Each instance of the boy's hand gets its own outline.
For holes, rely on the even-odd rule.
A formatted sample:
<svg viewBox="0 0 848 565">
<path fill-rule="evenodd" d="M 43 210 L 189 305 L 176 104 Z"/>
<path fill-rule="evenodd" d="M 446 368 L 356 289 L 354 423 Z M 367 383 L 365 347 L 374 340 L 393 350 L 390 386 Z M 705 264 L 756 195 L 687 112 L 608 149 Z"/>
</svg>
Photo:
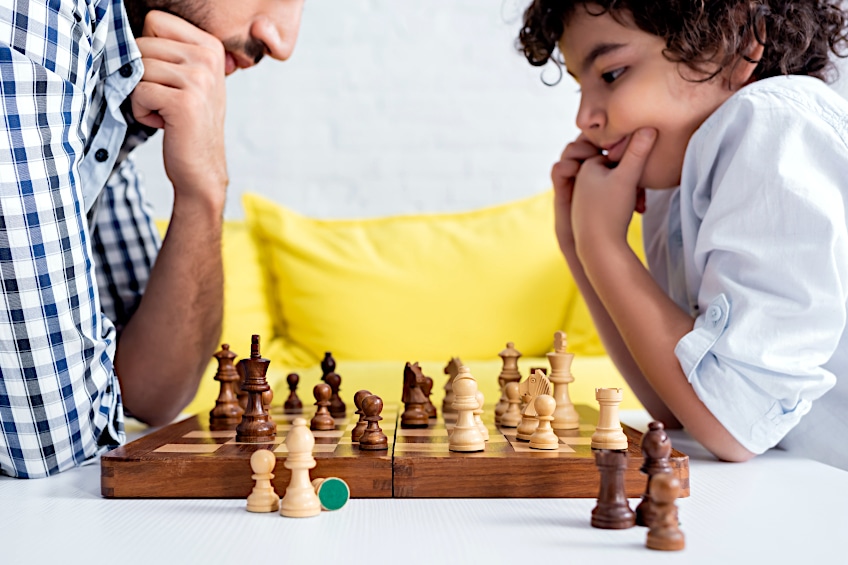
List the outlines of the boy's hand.
<svg viewBox="0 0 848 565">
<path fill-rule="evenodd" d="M 627 229 L 634 210 L 644 211 L 644 189 L 638 185 L 642 176 L 646 160 L 652 149 L 658 132 L 650 127 L 635 131 L 629 142 L 625 152 L 617 166 L 610 168 L 610 162 L 605 156 L 599 155 L 586 160 L 580 168 L 575 181 L 574 194 L 572 206 L 572 219 L 575 240 L 579 243 L 584 239 L 594 240 L 598 238 L 613 239 L 626 239 Z"/>
<path fill-rule="evenodd" d="M 555 230 L 561 250 L 565 255 L 574 248 L 574 236 L 572 228 L 572 201 L 575 179 L 581 166 L 586 160 L 600 155 L 600 149 L 588 141 L 585 136 L 581 135 L 577 139 L 567 145 L 561 155 L 560 161 L 553 165 L 551 173 L 554 189 Z"/>
<path fill-rule="evenodd" d="M 164 129 L 163 149 L 165 170 L 175 189 L 175 201 L 196 197 L 223 207 L 228 178 L 226 166 L 224 145 L 225 89 L 225 50 L 220 40 L 179 17 L 160 11 L 151 11 L 146 17 L 142 37 L 137 39 L 145 70 L 142 79 L 131 95 L 132 110 L 136 119 L 147 126 Z"/>
</svg>

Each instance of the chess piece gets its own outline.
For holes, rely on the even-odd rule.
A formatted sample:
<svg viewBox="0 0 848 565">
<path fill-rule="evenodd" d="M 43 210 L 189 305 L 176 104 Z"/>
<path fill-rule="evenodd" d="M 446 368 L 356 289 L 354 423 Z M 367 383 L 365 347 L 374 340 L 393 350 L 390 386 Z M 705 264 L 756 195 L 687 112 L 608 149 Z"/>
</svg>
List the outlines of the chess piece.
<svg viewBox="0 0 848 565">
<path fill-rule="evenodd" d="M 381 397 L 374 395 L 366 396 L 362 401 L 362 410 L 365 415 L 367 426 L 359 440 L 359 450 L 388 450 L 388 440 L 379 425 L 379 421 L 382 420 L 380 414 L 383 408 L 383 403 Z"/>
<path fill-rule="evenodd" d="M 210 430 L 216 431 L 221 430 L 233 430 L 240 422 L 244 411 L 238 403 L 235 387 L 240 377 L 235 369 L 234 362 L 236 354 L 229 350 L 229 344 L 222 344 L 222 349 L 214 354 L 218 364 L 217 370 L 214 379 L 220 383 L 220 391 L 215 406 L 210 412 Z"/>
<path fill-rule="evenodd" d="M 599 403 L 599 421 L 591 440 L 591 448 L 596 449 L 603 449 L 624 450 L 628 449 L 628 440 L 621 427 L 618 412 L 618 407 L 622 400 L 623 392 L 621 388 L 596 388 L 596 398 Z"/>
<path fill-rule="evenodd" d="M 354 398 L 354 404 L 356 408 L 355 413 L 359 415 L 359 419 L 351 433 L 351 438 L 353 442 L 358 442 L 361 436 L 366 429 L 367 423 L 365 419 L 365 415 L 362 409 L 362 402 L 364 398 L 372 394 L 366 390 L 360 390 L 355 393 Z"/>
<path fill-rule="evenodd" d="M 627 451 L 600 449 L 602 450 L 594 450 L 595 460 L 600 473 L 600 488 L 597 504 L 592 512 L 591 523 L 593 527 L 604 529 L 626 529 L 635 525 L 635 514 L 630 508 L 625 494 L 624 475 L 627 465 Z"/>
<path fill-rule="evenodd" d="M 414 366 L 407 362 L 404 369 L 404 382 L 402 400 L 405 406 L 405 410 L 401 416 L 401 428 L 426 428 L 429 424 L 429 418 L 424 408 L 427 399 L 419 385 L 419 373 L 417 362 Z"/>
<path fill-rule="evenodd" d="M 518 369 L 518 360 L 522 354 L 514 348 L 514 342 L 508 342 L 505 349 L 499 353 L 503 363 L 501 372 L 498 377 L 498 382 L 500 386 L 501 396 L 495 407 L 495 418 L 496 424 L 500 423 L 500 419 L 508 407 L 508 400 L 505 393 L 505 388 L 508 383 L 513 382 L 519 382 L 521 379 L 521 375 Z"/>
<path fill-rule="evenodd" d="M 650 495 L 655 508 L 656 515 L 647 535 L 646 547 L 657 550 L 674 551 L 685 549 L 685 537 L 679 528 L 678 512 L 675 503 L 680 491 L 680 483 L 675 475 L 668 473 L 662 473 L 651 477 L 649 485 Z"/>
<path fill-rule="evenodd" d="M 554 352 L 547 353 L 547 358 L 551 367 L 549 378 L 554 387 L 553 395 L 556 402 L 556 408 L 552 425 L 553 430 L 570 430 L 579 428 L 579 416 L 570 398 L 568 386 L 574 381 L 570 368 L 574 358 L 573 354 L 567 352 L 566 332 L 558 331 L 554 335 Z"/>
<path fill-rule="evenodd" d="M 508 408 L 501 418 L 500 423 L 500 427 L 515 428 L 521 423 L 522 417 L 520 406 L 521 401 L 520 398 L 519 383 L 515 382 L 511 382 L 505 386 L 505 390 L 508 401 Z"/>
<path fill-rule="evenodd" d="M 241 388 L 248 393 L 247 406 L 241 420 L 236 429 L 236 441 L 244 443 L 259 443 L 272 442 L 276 436 L 276 425 L 271 418 L 262 401 L 262 394 L 271 389 L 266 380 L 266 374 L 270 360 L 261 357 L 259 349 L 259 335 L 252 335 L 250 359 L 242 360 L 245 374 L 244 383 Z"/>
<path fill-rule="evenodd" d="M 246 367 L 247 359 L 242 359 L 235 364 L 236 371 L 239 376 L 238 380 L 235 384 L 234 388 L 237 395 L 238 402 L 242 410 L 242 413 L 247 409 L 248 397 L 247 391 L 242 389 L 246 375 Z"/>
<path fill-rule="evenodd" d="M 324 377 L 324 382 L 328 384 L 331 388 L 331 393 L 329 411 L 333 418 L 344 418 L 346 415 L 346 406 L 340 397 L 339 393 L 341 382 L 341 376 L 334 372 L 331 372 Z"/>
<path fill-rule="evenodd" d="M 246 509 L 251 512 L 273 512 L 279 510 L 280 499 L 274 490 L 271 481 L 274 477 L 273 470 L 276 463 L 276 457 L 270 450 L 260 449 L 251 454 L 250 465 L 253 471 L 252 479 L 256 482 L 251 494 L 247 498 L 247 504 Z"/>
<path fill-rule="evenodd" d="M 672 448 L 671 443 L 662 423 L 657 421 L 651 421 L 648 427 L 648 431 L 642 436 L 641 449 L 643 456 L 643 464 L 640 470 L 647 475 L 646 488 L 641 501 L 636 509 L 636 525 L 651 527 L 656 517 L 656 511 L 650 493 L 651 478 L 659 474 L 672 473 L 672 468 L 669 462 Z"/>
<path fill-rule="evenodd" d="M 455 379 L 459 372 L 459 368 L 462 364 L 460 359 L 457 357 L 452 357 L 451 359 L 445 367 L 443 371 L 449 377 L 448 380 L 444 386 L 445 394 L 443 401 L 442 408 L 443 416 L 454 415 L 456 413 L 453 408 L 452 405 L 455 399 L 455 396 L 452 388 L 454 379 Z"/>
<path fill-rule="evenodd" d="M 319 499 L 322 510 L 329 511 L 334 511 L 343 507 L 350 498 L 350 490 L 348 484 L 342 479 L 336 477 L 316 478 L 311 482 Z"/>
<path fill-rule="evenodd" d="M 327 431 L 335 429 L 335 421 L 329 411 L 330 399 L 332 392 L 330 385 L 326 383 L 317 383 L 313 389 L 313 395 L 316 401 L 317 410 L 310 423 L 311 430 L 320 431 Z"/>
<path fill-rule="evenodd" d="M 474 419 L 485 441 L 489 441 L 489 433 L 487 428 L 482 419 L 482 415 L 484 412 L 484 408 L 483 408 L 485 400 L 484 394 L 478 390 L 476 396 L 478 407 L 473 411 Z"/>
<path fill-rule="evenodd" d="M 426 399 L 424 409 L 430 419 L 437 418 L 437 410 L 431 400 L 432 389 L 434 382 L 432 378 L 428 376 L 423 376 L 423 382 L 421 387 Z"/>
<path fill-rule="evenodd" d="M 522 441 L 529 441 L 538 426 L 539 422 L 534 404 L 535 398 L 541 394 L 551 395 L 551 385 L 549 381 L 542 371 L 537 371 L 529 376 L 525 381 L 519 383 L 519 393 L 525 405 L 522 415 L 522 419 L 517 429 L 516 439 Z"/>
<path fill-rule="evenodd" d="M 312 453 L 315 443 L 313 433 L 308 429 L 304 418 L 298 417 L 293 421 L 293 425 L 286 437 L 285 443 L 288 453 L 283 466 L 291 470 L 291 478 L 280 504 L 280 514 L 289 517 L 308 517 L 320 514 L 321 510 L 320 501 L 310 480 L 309 471 L 317 465 Z"/>
<path fill-rule="evenodd" d="M 483 451 L 485 447 L 485 440 L 474 420 L 473 411 L 478 407 L 477 392 L 477 383 L 467 367 L 462 366 L 453 384 L 455 399 L 453 407 L 458 413 L 456 424 L 449 437 L 449 451 L 470 452 Z"/>
<path fill-rule="evenodd" d="M 534 402 L 534 407 L 538 415 L 538 419 L 539 423 L 536 429 L 530 437 L 529 447 L 534 449 L 549 450 L 556 450 L 559 446 L 559 438 L 554 432 L 552 426 L 553 417 L 556 407 L 556 401 L 553 396 L 545 394 L 538 395 Z"/>
<path fill-rule="evenodd" d="M 284 403 L 284 413 L 289 414 L 297 414 L 302 413 L 303 405 L 296 392 L 299 382 L 299 375 L 295 373 L 288 374 L 286 379 L 290 392 L 288 397 Z"/>
<path fill-rule="evenodd" d="M 273 389 L 269 385 L 269 389 L 263 392 L 261 396 L 261 400 L 263 407 L 266 412 L 270 414 L 271 406 L 274 395 Z"/>
<path fill-rule="evenodd" d="M 322 371 L 322 375 L 321 380 L 324 381 L 326 376 L 331 373 L 335 371 L 336 366 L 336 362 L 331 353 L 332 352 L 325 352 L 325 355 L 320 364 Z"/>
</svg>

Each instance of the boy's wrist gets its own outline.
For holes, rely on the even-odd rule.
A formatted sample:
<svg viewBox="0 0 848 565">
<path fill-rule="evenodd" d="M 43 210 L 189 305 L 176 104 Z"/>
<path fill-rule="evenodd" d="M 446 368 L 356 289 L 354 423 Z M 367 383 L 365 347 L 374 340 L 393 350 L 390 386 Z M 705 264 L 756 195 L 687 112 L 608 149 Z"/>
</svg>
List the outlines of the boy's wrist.
<svg viewBox="0 0 848 565">
<path fill-rule="evenodd" d="M 577 258 L 584 267 L 589 270 L 599 262 L 605 262 L 615 257 L 627 253 L 633 253 L 625 237 L 616 237 L 609 233 L 599 230 L 594 230 L 590 233 L 585 233 L 575 239 L 575 253 Z"/>
</svg>

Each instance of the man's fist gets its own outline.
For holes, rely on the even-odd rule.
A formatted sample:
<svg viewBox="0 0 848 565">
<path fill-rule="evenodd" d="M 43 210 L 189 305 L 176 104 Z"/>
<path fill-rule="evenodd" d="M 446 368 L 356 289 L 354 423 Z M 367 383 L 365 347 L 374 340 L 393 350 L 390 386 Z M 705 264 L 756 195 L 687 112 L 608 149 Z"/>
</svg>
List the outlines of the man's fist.
<svg viewBox="0 0 848 565">
<path fill-rule="evenodd" d="M 224 122 L 226 105 L 225 80 L 225 52 L 222 43 L 216 38 L 179 17 L 160 11 L 151 11 L 146 17 L 142 37 L 137 39 L 144 67 L 144 76 L 131 95 L 132 110 L 137 121 L 147 126 L 164 129 L 163 149 L 165 170 L 175 188 L 175 204 L 180 199 L 200 197 L 222 206 L 228 181 L 224 144 Z"/>
</svg>

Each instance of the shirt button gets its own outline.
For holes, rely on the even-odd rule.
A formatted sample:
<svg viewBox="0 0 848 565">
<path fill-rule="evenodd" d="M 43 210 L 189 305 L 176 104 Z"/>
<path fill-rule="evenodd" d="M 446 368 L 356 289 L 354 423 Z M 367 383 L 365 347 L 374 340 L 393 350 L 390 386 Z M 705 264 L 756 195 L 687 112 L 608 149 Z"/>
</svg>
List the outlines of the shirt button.
<svg viewBox="0 0 848 565">
<path fill-rule="evenodd" d="M 131 64 L 127 63 L 127 64 L 123 65 L 119 70 L 120 75 L 125 78 L 129 78 L 133 73 L 133 69 Z"/>
<path fill-rule="evenodd" d="M 718 321 L 722 315 L 722 309 L 717 306 L 712 306 L 708 309 L 707 316 L 708 320 L 714 322 Z"/>
<path fill-rule="evenodd" d="M 108 159 L 109 155 L 108 151 L 106 149 L 100 148 L 95 153 L 95 159 L 99 162 L 104 162 Z"/>
</svg>

